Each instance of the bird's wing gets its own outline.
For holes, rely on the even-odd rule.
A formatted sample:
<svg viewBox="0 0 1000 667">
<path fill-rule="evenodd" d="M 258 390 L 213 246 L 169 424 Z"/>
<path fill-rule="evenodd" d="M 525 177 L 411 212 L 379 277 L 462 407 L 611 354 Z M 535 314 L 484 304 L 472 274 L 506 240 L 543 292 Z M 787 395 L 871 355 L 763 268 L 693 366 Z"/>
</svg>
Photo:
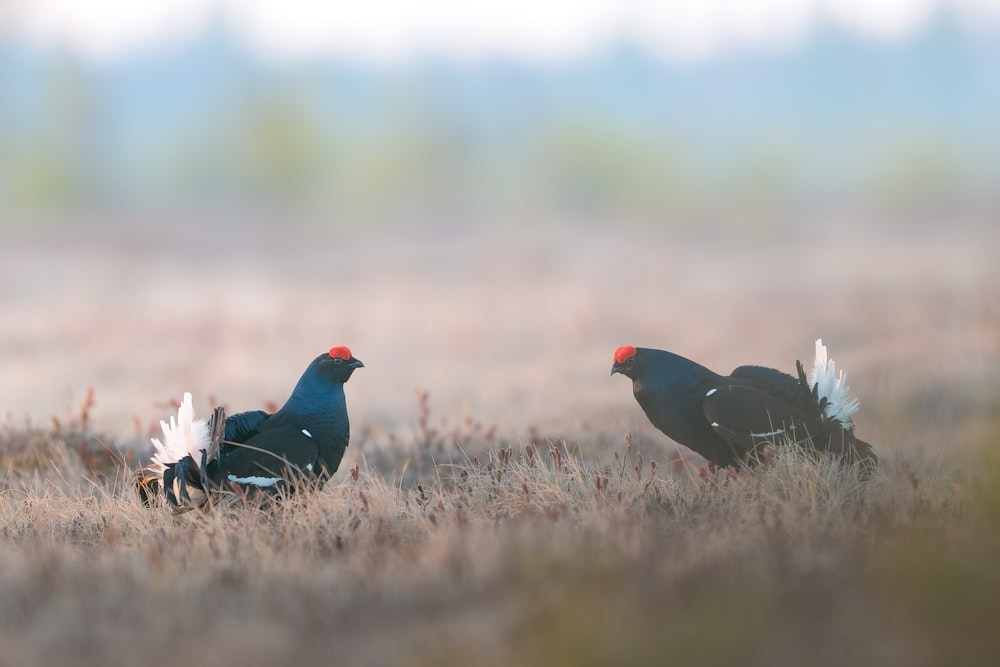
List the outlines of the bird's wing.
<svg viewBox="0 0 1000 667">
<path fill-rule="evenodd" d="M 710 425 L 717 433 L 731 444 L 743 451 L 750 451 L 764 442 L 781 443 L 787 440 L 799 442 L 808 438 L 811 432 L 818 432 L 820 425 L 788 401 L 756 387 L 740 384 L 718 386 L 709 391 L 703 400 L 704 414 Z"/>
<path fill-rule="evenodd" d="M 216 476 L 221 484 L 231 482 L 259 487 L 272 487 L 284 481 L 291 481 L 297 476 L 308 476 L 312 471 L 318 456 L 318 447 L 308 431 L 291 427 L 282 427 L 267 430 L 257 434 L 245 443 L 228 443 L 231 449 L 220 461 Z"/>
<path fill-rule="evenodd" d="M 777 396 L 793 404 L 798 404 L 806 398 L 809 388 L 804 389 L 798 378 L 773 368 L 753 365 L 744 365 L 733 370 L 730 376 L 742 380 L 772 395 Z"/>
<path fill-rule="evenodd" d="M 232 453 L 239 443 L 244 443 L 257 434 L 262 427 L 266 424 L 270 414 L 262 410 L 241 412 L 225 418 L 224 437 L 220 452 L 220 457 L 225 457 Z"/>
<path fill-rule="evenodd" d="M 245 442 L 256 433 L 264 421 L 268 418 L 269 414 L 262 410 L 255 410 L 238 413 L 227 417 L 225 421 L 225 440 L 232 442 Z"/>
</svg>

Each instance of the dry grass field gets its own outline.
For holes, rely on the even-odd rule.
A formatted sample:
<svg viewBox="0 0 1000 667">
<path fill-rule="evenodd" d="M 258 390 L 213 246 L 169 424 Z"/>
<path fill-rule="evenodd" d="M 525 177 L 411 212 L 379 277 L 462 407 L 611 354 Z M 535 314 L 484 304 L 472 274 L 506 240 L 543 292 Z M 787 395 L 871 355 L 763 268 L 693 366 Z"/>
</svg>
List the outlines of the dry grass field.
<svg viewBox="0 0 1000 667">
<path fill-rule="evenodd" d="M 1000 649 L 1000 442 L 1000 271 L 995 263 L 1000 231 L 988 226 L 868 226 L 857 222 L 795 230 L 659 231 L 648 227 L 548 226 L 541 231 L 404 233 L 397 231 L 284 234 L 251 229 L 236 234 L 182 227 L 168 233 L 64 230 L 59 236 L 5 233 L 0 267 L 2 403 L 8 414 L 0 441 L 0 665 L 69 664 L 621 665 L 992 664 Z M 672 349 L 722 372 L 748 361 L 790 370 L 821 335 L 862 403 L 857 432 L 875 445 L 883 465 L 869 482 L 833 464 L 784 450 L 765 468 L 741 474 L 712 473 L 648 425 L 623 378 L 608 377 L 613 349 L 623 342 Z M 334 344 L 347 344 L 367 364 L 346 386 L 354 436 L 341 470 L 327 487 L 271 507 L 184 514 L 140 506 L 129 477 L 148 452 L 147 433 L 185 390 L 205 413 L 214 401 L 242 410 L 281 403 L 310 358 Z"/>
</svg>

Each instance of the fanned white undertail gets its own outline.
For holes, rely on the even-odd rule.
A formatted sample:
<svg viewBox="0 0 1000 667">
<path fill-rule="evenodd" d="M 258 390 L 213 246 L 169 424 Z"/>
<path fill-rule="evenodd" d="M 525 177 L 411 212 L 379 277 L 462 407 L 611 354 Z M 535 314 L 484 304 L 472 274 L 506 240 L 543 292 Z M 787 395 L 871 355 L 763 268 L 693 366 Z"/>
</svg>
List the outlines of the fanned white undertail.
<svg viewBox="0 0 1000 667">
<path fill-rule="evenodd" d="M 207 450 L 210 444 L 208 420 L 195 418 L 191 393 L 185 392 L 176 417 L 171 416 L 169 423 L 160 421 L 164 439 L 151 438 L 154 449 L 149 469 L 161 478 L 167 465 L 175 463 L 190 454 L 196 463 L 201 461 L 201 450 Z"/>
<path fill-rule="evenodd" d="M 859 408 L 860 401 L 849 396 L 849 387 L 846 382 L 848 376 L 842 371 L 838 374 L 833 360 L 828 358 L 827 348 L 823 344 L 821 339 L 816 339 L 815 344 L 815 354 L 814 367 L 809 378 L 810 386 L 817 388 L 818 398 L 826 398 L 828 402 L 824 410 L 824 416 L 836 420 L 846 429 L 853 428 L 853 416 Z"/>
</svg>

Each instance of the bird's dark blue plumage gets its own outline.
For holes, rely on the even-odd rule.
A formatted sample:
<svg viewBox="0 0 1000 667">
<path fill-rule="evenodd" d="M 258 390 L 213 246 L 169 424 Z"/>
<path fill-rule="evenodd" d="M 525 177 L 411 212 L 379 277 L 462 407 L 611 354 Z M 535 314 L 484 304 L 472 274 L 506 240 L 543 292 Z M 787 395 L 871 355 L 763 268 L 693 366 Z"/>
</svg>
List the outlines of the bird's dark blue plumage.
<svg viewBox="0 0 1000 667">
<path fill-rule="evenodd" d="M 207 443 L 196 450 L 189 446 L 190 454 L 166 466 L 162 474 L 164 490 L 170 503 L 182 507 L 192 504 L 191 491 L 207 492 L 234 488 L 279 490 L 304 479 L 321 485 L 335 473 L 349 443 L 350 428 L 343 385 L 356 369 L 365 366 L 344 347 L 335 347 L 315 358 L 303 373 L 283 407 L 272 415 L 260 410 L 239 413 L 226 418 L 220 446 L 214 448 Z M 146 482 L 155 481 L 155 474 L 144 478 Z"/>
<path fill-rule="evenodd" d="M 874 466 L 877 460 L 869 444 L 855 437 L 850 414 L 857 405 L 842 392 L 832 399 L 818 394 L 819 383 L 809 383 L 802 368 L 798 363 L 798 378 L 774 369 L 758 366 L 740 366 L 727 376 L 720 375 L 691 360 L 667 351 L 623 346 L 616 351 L 611 374 L 620 373 L 632 379 L 635 397 L 650 421 L 668 437 L 698 453 L 712 463 L 723 466 L 739 466 L 751 461 L 757 448 L 762 445 L 788 442 L 809 443 L 813 448 L 843 456 L 847 462 L 860 461 L 867 467 Z M 817 340 L 817 373 L 827 372 L 826 349 Z M 823 376 L 823 386 L 838 386 L 841 379 Z M 828 373 L 834 373 L 831 362 Z"/>
<path fill-rule="evenodd" d="M 240 413 L 226 417 L 225 420 L 224 440 L 228 442 L 240 442 L 251 436 L 264 419 L 268 418 L 268 413 L 262 410 L 254 410 Z"/>
</svg>

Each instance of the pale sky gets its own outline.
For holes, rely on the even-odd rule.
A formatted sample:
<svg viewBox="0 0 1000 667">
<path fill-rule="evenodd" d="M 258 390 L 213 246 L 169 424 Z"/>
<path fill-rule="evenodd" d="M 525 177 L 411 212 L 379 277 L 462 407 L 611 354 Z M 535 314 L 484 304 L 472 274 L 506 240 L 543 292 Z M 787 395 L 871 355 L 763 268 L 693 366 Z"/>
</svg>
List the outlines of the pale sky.
<svg viewBox="0 0 1000 667">
<path fill-rule="evenodd" d="M 873 39 L 897 41 L 915 33 L 938 7 L 947 6 L 972 25 L 1000 22 L 1000 0 L 347 0 L 11 0 L 0 0 L 0 28 L 44 45 L 65 47 L 93 60 L 112 61 L 144 49 L 161 47 L 195 37 L 213 21 L 226 26 L 242 41 L 268 59 L 291 60 L 321 56 L 345 57 L 380 63 L 402 62 L 425 53 L 465 62 L 495 56 L 533 62 L 557 62 L 582 57 L 624 38 L 653 53 L 673 60 L 697 60 L 734 46 L 778 49 L 797 43 L 817 20 L 825 18 Z"/>
</svg>

